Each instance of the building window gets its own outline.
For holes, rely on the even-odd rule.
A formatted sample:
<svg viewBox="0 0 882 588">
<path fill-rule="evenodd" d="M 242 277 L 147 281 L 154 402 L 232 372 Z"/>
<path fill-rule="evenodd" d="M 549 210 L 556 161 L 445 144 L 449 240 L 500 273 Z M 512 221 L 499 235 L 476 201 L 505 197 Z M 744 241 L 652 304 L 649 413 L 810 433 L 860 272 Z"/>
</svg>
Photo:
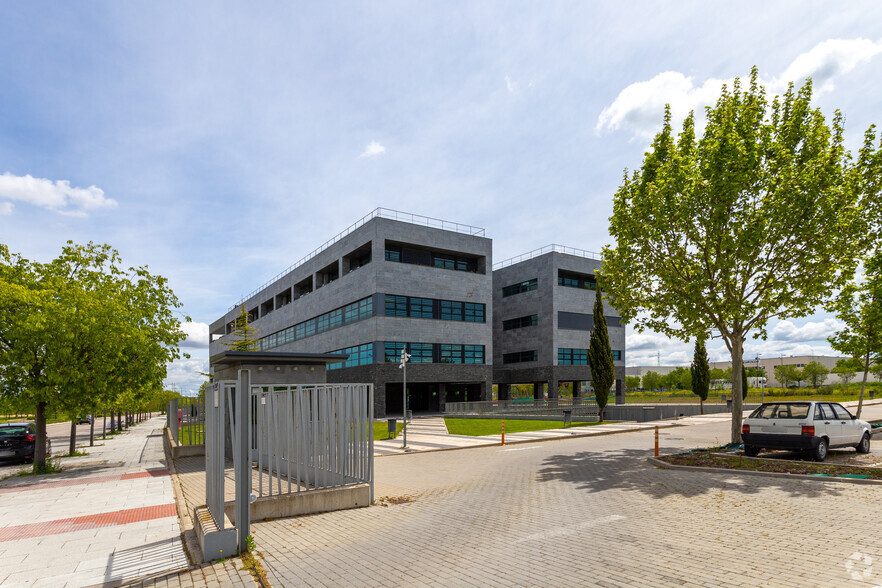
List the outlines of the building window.
<svg viewBox="0 0 882 588">
<path fill-rule="evenodd" d="M 395 316 L 473 322 L 485 322 L 485 304 L 477 303 L 465 303 L 457 301 L 439 300 L 423 298 L 392 295 L 386 294 L 385 299 L 385 316 Z"/>
<path fill-rule="evenodd" d="M 587 349 L 558 348 L 558 365 L 588 365 L 587 353 Z"/>
<path fill-rule="evenodd" d="M 484 364 L 484 345 L 445 344 L 385 342 L 384 347 L 385 362 L 396 363 L 400 362 L 401 352 L 405 345 L 411 355 L 410 362 L 415 363 L 477 364 Z"/>
<path fill-rule="evenodd" d="M 434 253 L 432 256 L 432 265 L 437 268 L 461 271 L 477 272 L 477 267 L 476 259 L 471 258 L 466 258 L 448 254 L 442 254 Z"/>
<path fill-rule="evenodd" d="M 356 322 L 373 316 L 373 302 L 370 296 L 337 309 L 263 337 L 260 341 L 260 350 L 267 350 L 348 324 Z"/>
<path fill-rule="evenodd" d="M 596 280 L 594 276 L 589 274 L 581 274 L 559 270 L 558 275 L 558 284 L 562 286 L 585 289 L 596 290 Z"/>
<path fill-rule="evenodd" d="M 523 282 L 507 286 L 503 288 L 503 297 L 506 297 L 533 290 L 536 290 L 538 285 L 538 279 L 533 279 Z"/>
<path fill-rule="evenodd" d="M 384 257 L 386 261 L 398 262 L 402 262 L 402 251 L 400 246 L 395 246 L 386 244 L 385 250 Z"/>
<path fill-rule="evenodd" d="M 536 326 L 538 323 L 538 315 L 534 314 L 528 316 L 520 317 L 503 321 L 503 330 L 505 331 L 532 326 Z"/>
<path fill-rule="evenodd" d="M 503 354 L 503 364 L 507 364 L 537 361 L 538 359 L 538 352 L 535 350 L 531 350 L 505 354 Z"/>
<path fill-rule="evenodd" d="M 484 364 L 484 345 L 464 345 L 463 356 L 463 363 L 470 364 Z"/>
<path fill-rule="evenodd" d="M 622 354 L 621 350 L 612 350 L 612 356 L 614 361 L 618 361 L 621 360 L 621 354 Z"/>
<path fill-rule="evenodd" d="M 362 365 L 367 365 L 373 363 L 373 342 L 361 345 L 328 352 L 331 353 L 346 353 L 350 355 L 346 361 L 328 364 L 327 369 L 331 370 Z"/>
<path fill-rule="evenodd" d="M 448 320 L 463 321 L 463 303 L 454 301 L 440 300 L 440 320 Z"/>
</svg>

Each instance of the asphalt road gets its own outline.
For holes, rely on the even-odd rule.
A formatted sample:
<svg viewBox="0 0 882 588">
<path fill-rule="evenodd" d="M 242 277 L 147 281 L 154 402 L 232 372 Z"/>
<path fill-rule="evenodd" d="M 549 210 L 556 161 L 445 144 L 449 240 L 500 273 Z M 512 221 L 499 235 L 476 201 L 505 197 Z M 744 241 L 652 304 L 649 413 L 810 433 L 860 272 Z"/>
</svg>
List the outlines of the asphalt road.
<svg viewBox="0 0 882 588">
<path fill-rule="evenodd" d="M 69 420 L 64 422 L 54 423 L 47 425 L 47 433 L 51 442 L 53 456 L 68 453 L 70 438 L 70 432 L 71 424 Z M 81 424 L 76 426 L 76 446 L 88 445 L 89 441 L 90 425 L 86 424 Z M 22 468 L 22 464 L 14 462 L 4 461 L 0 461 L 0 479 L 8 475 L 17 471 Z M 95 434 L 96 442 L 100 442 L 100 438 L 102 430 L 102 416 L 95 421 Z M 108 419 L 108 429 L 109 427 L 109 417 Z"/>
</svg>

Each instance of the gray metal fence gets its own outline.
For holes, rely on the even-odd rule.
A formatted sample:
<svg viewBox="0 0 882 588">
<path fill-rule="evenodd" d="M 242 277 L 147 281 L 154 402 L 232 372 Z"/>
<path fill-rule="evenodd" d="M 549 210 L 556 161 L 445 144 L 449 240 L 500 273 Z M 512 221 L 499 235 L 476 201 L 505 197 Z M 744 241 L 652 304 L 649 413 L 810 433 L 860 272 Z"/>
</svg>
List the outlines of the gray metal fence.
<svg viewBox="0 0 882 588">
<path fill-rule="evenodd" d="M 597 405 L 593 400 L 581 398 L 563 398 L 543 400 L 523 399 L 491 401 L 461 402 L 446 402 L 445 414 L 452 417 L 461 416 L 545 416 L 562 418 L 564 410 L 571 411 L 572 416 L 597 419 L 599 413 Z"/>
<path fill-rule="evenodd" d="M 237 490 L 237 509 L 240 494 L 247 496 L 254 490 L 255 498 L 307 492 L 317 489 L 364 483 L 370 484 L 373 501 L 373 387 L 368 384 L 328 384 L 314 385 L 246 386 L 250 393 L 244 420 L 238 416 L 244 412 L 237 409 L 237 381 L 214 382 L 209 388 L 205 405 L 206 427 L 206 501 L 208 509 L 218 529 L 224 530 L 225 474 L 226 454 L 232 454 Z M 247 459 L 241 459 L 237 448 L 242 447 L 244 434 L 248 452 Z M 237 528 L 240 519 L 237 511 Z"/>
<path fill-rule="evenodd" d="M 278 495 L 357 483 L 371 483 L 373 478 L 372 386 L 365 384 L 327 384 L 317 385 L 252 386 L 254 428 L 252 438 L 252 454 L 258 473 L 256 493 L 258 497 Z"/>
</svg>

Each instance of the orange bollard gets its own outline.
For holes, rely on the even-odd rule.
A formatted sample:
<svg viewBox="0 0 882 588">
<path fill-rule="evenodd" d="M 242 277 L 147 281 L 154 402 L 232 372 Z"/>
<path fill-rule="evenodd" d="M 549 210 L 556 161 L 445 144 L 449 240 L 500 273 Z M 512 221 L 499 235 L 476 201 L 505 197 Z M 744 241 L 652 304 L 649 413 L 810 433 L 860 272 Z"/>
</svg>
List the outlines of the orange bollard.
<svg viewBox="0 0 882 588">
<path fill-rule="evenodd" d="M 502 420 L 501 423 L 501 445 L 505 446 L 504 445 L 504 435 L 505 429 L 504 424 L 504 420 Z"/>
<path fill-rule="evenodd" d="M 655 441 L 654 456 L 657 457 L 659 456 L 659 431 L 658 426 L 655 426 Z"/>
</svg>

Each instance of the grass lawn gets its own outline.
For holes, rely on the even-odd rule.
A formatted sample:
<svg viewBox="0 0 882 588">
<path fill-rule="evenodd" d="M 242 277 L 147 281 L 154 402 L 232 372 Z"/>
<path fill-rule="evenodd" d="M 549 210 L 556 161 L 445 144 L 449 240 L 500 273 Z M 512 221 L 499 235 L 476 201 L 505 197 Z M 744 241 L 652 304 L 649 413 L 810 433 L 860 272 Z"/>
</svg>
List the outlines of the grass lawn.
<svg viewBox="0 0 882 588">
<path fill-rule="evenodd" d="M 198 428 L 185 425 L 179 429 L 179 445 L 191 445 L 189 428 L 193 428 L 193 433 L 192 431 L 193 439 L 192 444 L 197 445 L 204 444 L 204 435 L 202 429 L 202 425 Z"/>
<path fill-rule="evenodd" d="M 373 429 L 373 440 L 386 440 L 390 438 L 388 433 L 388 425 L 386 421 L 375 421 Z M 403 428 L 403 423 L 400 419 L 396 420 L 397 428 L 396 434 L 391 437 L 392 438 L 397 437 L 397 434 L 401 432 Z"/>
<path fill-rule="evenodd" d="M 502 419 L 466 419 L 444 418 L 449 434 L 476 436 L 494 435 L 501 432 Z M 506 433 L 514 433 L 532 431 L 564 428 L 564 421 L 522 420 L 505 419 L 505 427 Z M 569 426 L 584 426 L 600 424 L 596 422 L 574 422 Z"/>
</svg>

